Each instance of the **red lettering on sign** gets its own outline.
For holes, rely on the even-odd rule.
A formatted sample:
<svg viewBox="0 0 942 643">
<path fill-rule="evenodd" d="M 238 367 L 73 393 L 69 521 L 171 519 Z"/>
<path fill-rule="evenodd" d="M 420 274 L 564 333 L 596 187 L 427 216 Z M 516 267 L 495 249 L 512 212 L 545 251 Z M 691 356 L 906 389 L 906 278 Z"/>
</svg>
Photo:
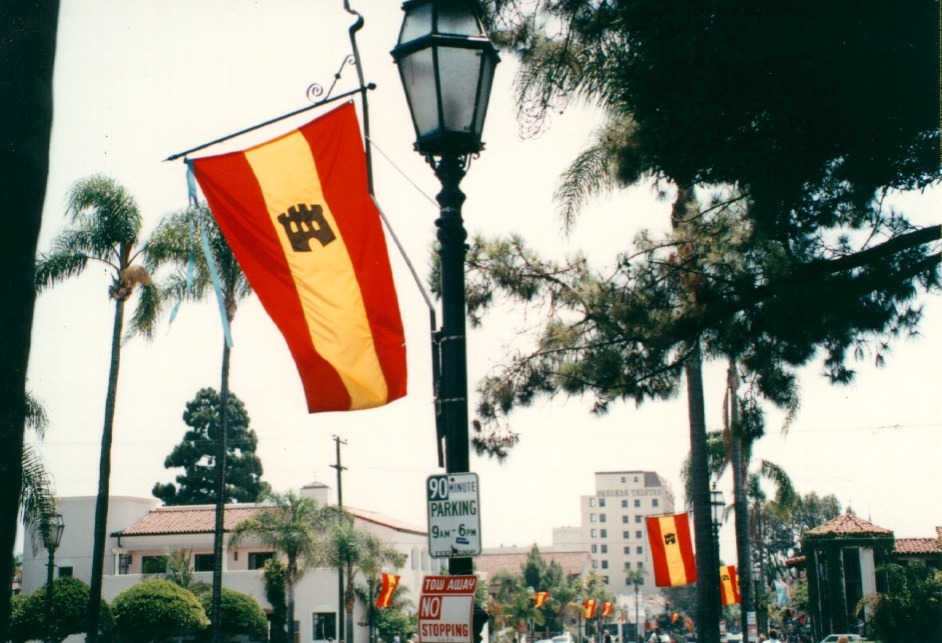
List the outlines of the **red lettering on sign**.
<svg viewBox="0 0 942 643">
<path fill-rule="evenodd" d="M 437 619 L 441 618 L 441 598 L 438 596 L 422 596 L 420 601 L 419 614 L 419 619 L 425 620 L 432 619 Z"/>
</svg>

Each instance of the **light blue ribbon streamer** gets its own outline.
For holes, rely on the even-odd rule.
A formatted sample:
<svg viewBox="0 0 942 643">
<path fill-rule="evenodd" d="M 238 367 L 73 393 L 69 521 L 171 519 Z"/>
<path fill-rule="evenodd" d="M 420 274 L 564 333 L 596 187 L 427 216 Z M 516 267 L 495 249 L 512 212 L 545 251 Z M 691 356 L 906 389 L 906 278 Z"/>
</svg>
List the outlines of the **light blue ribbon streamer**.
<svg viewBox="0 0 942 643">
<path fill-rule="evenodd" d="M 215 292 L 217 297 L 226 343 L 229 348 L 233 348 L 233 343 L 223 293 L 219 281 L 218 274 L 205 231 L 200 224 L 201 244 L 209 270 Z"/>
<path fill-rule="evenodd" d="M 184 297 L 190 294 L 195 278 L 195 254 L 191 248 L 189 252 L 186 277 Z M 177 300 L 172 309 L 169 317 L 168 328 L 168 333 L 183 301 L 183 297 Z M 190 229 L 190 239 L 195 239 L 195 227 L 194 222 L 191 218 L 189 225 Z"/>
<path fill-rule="evenodd" d="M 187 169 L 186 173 L 188 193 L 188 199 L 189 205 L 194 207 L 198 206 L 197 189 L 197 185 L 193 168 L 193 161 L 186 158 L 185 163 Z"/>
</svg>

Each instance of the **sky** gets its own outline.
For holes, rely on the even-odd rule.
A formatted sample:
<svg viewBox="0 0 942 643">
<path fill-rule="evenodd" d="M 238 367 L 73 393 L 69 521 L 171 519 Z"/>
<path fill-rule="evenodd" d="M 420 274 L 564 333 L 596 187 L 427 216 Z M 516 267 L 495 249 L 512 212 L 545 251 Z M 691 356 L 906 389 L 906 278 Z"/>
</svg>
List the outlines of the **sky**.
<svg viewBox="0 0 942 643">
<path fill-rule="evenodd" d="M 163 158 L 307 105 L 306 90 L 314 82 L 327 88 L 339 72 L 334 94 L 357 88 L 355 69 L 343 61 L 351 52 L 342 0 L 288 1 L 62 0 L 54 84 L 55 109 L 50 172 L 38 250 L 44 251 L 65 224 L 64 201 L 72 182 L 99 172 L 111 176 L 137 197 L 147 235 L 164 214 L 187 206 L 184 164 Z M 830 386 L 821 374 L 820 360 L 801 370 L 802 403 L 799 416 L 783 436 L 780 415 L 770 411 L 769 432 L 755 447 L 755 455 L 785 467 L 800 493 L 835 494 L 845 507 L 902 537 L 930 537 L 942 520 L 938 499 L 942 483 L 942 402 L 937 381 L 942 348 L 942 310 L 937 297 L 926 301 L 920 338 L 897 341 L 881 370 L 866 355 L 851 386 Z M 317 480 L 337 489 L 334 436 L 341 438 L 343 504 L 381 512 L 421 527 L 427 525 L 424 487 L 427 476 L 438 474 L 434 431 L 427 305 L 395 245 L 389 247 L 406 332 L 410 380 L 408 397 L 370 411 L 308 415 L 300 382 L 285 344 L 254 296 L 242 302 L 233 324 L 231 388 L 244 402 L 257 433 L 265 480 L 281 493 Z M 472 456 L 471 469 L 480 475 L 483 546 L 551 544 L 553 527 L 577 525 L 580 496 L 593 494 L 595 471 L 654 470 L 669 480 L 682 504 L 679 470 L 690 445 L 685 397 L 662 402 L 616 404 L 606 416 L 592 416 L 590 399 L 543 400 L 509 418 L 522 439 L 505 462 Z M 670 204 L 648 183 L 593 202 L 569 235 L 564 234 L 551 197 L 561 172 L 582 148 L 600 116 L 576 104 L 553 116 L 549 129 L 539 138 L 521 138 L 513 100 L 514 62 L 505 54 L 498 70 L 484 133 L 486 149 L 472 164 L 461 186 L 467 195 L 463 215 L 470 234 L 520 234 L 549 257 L 582 252 L 598 267 L 612 262 L 641 228 L 666 232 Z M 82 275 L 41 294 L 37 301 L 29 373 L 29 389 L 45 403 L 51 424 L 40 447 L 60 496 L 95 495 L 114 306 L 107 296 L 109 277 L 94 265 Z M 111 483 L 112 495 L 148 497 L 155 482 L 170 482 L 180 472 L 163 468 L 163 460 L 183 434 L 182 409 L 201 387 L 219 387 L 223 335 L 215 304 L 184 305 L 171 329 L 164 322 L 151 343 L 134 338 L 123 348 L 116 412 Z M 378 86 L 369 96 L 377 200 L 418 273 L 426 276 L 435 235 L 437 179 L 412 146 L 414 134 L 392 56 L 402 15 L 398 1 L 351 0 L 366 21 L 358 40 L 366 80 Z M 517 338 L 518 320 L 507 311 L 468 335 L 469 379 L 472 389 Z M 286 132 L 314 117 L 316 110 L 193 155 L 239 150 Z M 940 191 L 895 197 L 894 203 L 922 224 L 938 222 Z M 710 429 L 720 429 L 725 367 L 719 363 L 706 369 L 707 420 Z M 722 529 L 723 558 L 734 559 L 732 523 Z M 729 474 L 718 485 L 732 498 Z"/>
</svg>

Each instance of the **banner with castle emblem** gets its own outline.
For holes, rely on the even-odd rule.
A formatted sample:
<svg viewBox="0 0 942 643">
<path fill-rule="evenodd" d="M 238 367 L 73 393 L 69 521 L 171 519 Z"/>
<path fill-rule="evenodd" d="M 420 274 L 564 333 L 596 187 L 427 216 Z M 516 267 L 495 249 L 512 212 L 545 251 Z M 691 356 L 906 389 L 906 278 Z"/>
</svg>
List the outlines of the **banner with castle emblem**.
<svg viewBox="0 0 942 643">
<path fill-rule="evenodd" d="M 735 565 L 720 566 L 720 583 L 721 605 L 731 605 L 741 603 L 741 596 L 739 584 L 739 580 Z"/>
<path fill-rule="evenodd" d="M 686 585 L 697 581 L 697 572 L 688 514 L 681 513 L 676 515 L 651 516 L 646 518 L 647 531 L 655 575 L 655 585 L 661 587 Z"/>
<path fill-rule="evenodd" d="M 379 212 L 368 191 L 365 156 L 354 105 L 348 103 L 289 133 L 244 151 L 193 160 L 194 174 L 224 235 L 260 301 L 285 338 L 301 377 L 309 412 L 360 410 L 380 406 L 406 395 L 406 367 L 404 333 Z"/>
</svg>

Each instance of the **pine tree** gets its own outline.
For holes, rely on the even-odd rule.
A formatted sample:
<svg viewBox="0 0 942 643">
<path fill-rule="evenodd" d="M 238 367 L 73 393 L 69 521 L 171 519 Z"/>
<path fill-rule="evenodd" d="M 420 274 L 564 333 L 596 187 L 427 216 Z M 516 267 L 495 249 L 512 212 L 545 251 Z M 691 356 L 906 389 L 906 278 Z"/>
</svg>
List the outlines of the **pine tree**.
<svg viewBox="0 0 942 643">
<path fill-rule="evenodd" d="M 213 388 L 202 388 L 187 405 L 183 415 L 183 422 L 190 428 L 164 461 L 165 468 L 184 468 L 184 473 L 176 477 L 176 483 L 155 483 L 152 494 L 168 505 L 212 504 L 216 502 L 215 473 L 216 441 L 219 431 L 219 395 Z M 229 394 L 227 408 L 226 503 L 253 502 L 270 491 L 269 485 L 261 480 L 263 469 L 256 451 L 258 440 L 255 431 L 250 428 L 250 419 L 241 400 L 234 393 Z"/>
</svg>

